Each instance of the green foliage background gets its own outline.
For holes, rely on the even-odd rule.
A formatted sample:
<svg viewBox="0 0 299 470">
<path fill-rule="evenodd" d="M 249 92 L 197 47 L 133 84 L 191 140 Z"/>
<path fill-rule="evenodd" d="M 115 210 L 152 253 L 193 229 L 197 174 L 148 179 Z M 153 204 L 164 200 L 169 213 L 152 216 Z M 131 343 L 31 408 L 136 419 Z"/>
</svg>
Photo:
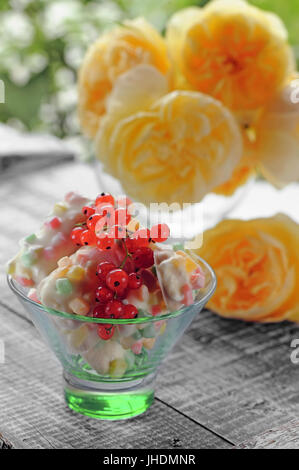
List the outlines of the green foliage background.
<svg viewBox="0 0 299 470">
<path fill-rule="evenodd" d="M 79 131 L 76 115 L 76 72 L 87 47 L 103 31 L 125 18 L 143 15 L 162 32 L 167 19 L 174 11 L 192 5 L 204 5 L 209 0 L 0 0 L 0 78 L 5 82 L 6 103 L 0 105 L 0 120 L 23 129 L 50 132 L 61 137 L 78 135 Z M 252 0 L 251 3 L 265 9 L 274 11 L 280 15 L 289 29 L 291 43 L 295 46 L 299 44 L 299 0 Z"/>
</svg>

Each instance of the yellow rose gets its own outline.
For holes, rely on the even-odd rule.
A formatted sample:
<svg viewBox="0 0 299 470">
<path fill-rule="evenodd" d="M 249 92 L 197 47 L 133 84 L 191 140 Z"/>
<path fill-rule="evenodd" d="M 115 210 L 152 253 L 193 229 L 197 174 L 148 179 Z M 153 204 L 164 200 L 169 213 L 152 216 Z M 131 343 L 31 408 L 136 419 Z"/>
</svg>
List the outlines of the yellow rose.
<svg viewBox="0 0 299 470">
<path fill-rule="evenodd" d="M 98 129 L 101 118 L 106 110 L 106 101 L 113 87 L 115 80 L 122 74 L 133 67 L 139 64 L 150 64 L 156 67 L 162 74 L 167 75 L 170 70 L 170 63 L 167 56 L 166 46 L 162 38 L 156 30 L 143 18 L 136 18 L 138 19 L 125 21 L 124 24 L 103 35 L 89 48 L 82 65 L 79 74 L 79 90 L 78 88 L 79 100 L 78 108 L 80 121 L 83 131 L 90 137 L 94 137 Z"/>
<path fill-rule="evenodd" d="M 262 112 L 257 127 L 257 137 L 254 149 L 253 159 L 255 159 L 260 170 L 265 177 L 268 180 L 278 187 L 283 187 L 289 183 L 299 181 L 299 74 L 295 74 L 286 86 Z"/>
<path fill-rule="evenodd" d="M 167 26 L 166 33 L 166 41 L 168 48 L 169 54 L 174 66 L 174 81 L 176 89 L 192 89 L 185 76 L 180 72 L 183 68 L 183 49 L 185 34 L 188 29 L 201 15 L 201 9 L 197 7 L 189 7 L 178 11 L 177 13 L 173 14 Z"/>
<path fill-rule="evenodd" d="M 289 79 L 285 86 L 273 99 L 268 105 L 257 111 L 249 113 L 239 113 L 237 119 L 243 130 L 243 136 L 244 152 L 248 161 L 258 169 L 268 181 L 278 187 L 282 187 L 292 182 L 299 181 L 299 73 L 294 73 Z"/>
<path fill-rule="evenodd" d="M 221 101 L 232 110 L 254 109 L 268 103 L 275 94 L 283 85 L 290 72 L 294 70 L 295 62 L 291 49 L 287 41 L 287 32 L 279 17 L 272 13 L 265 12 L 248 4 L 243 0 L 214 0 L 204 7 L 180 12 L 171 19 L 167 28 L 166 39 L 172 59 L 176 62 L 177 67 L 193 88 L 213 96 Z"/>
<path fill-rule="evenodd" d="M 298 250 L 299 238 L 299 225 L 283 214 L 279 214 L 270 218 L 262 218 L 248 221 L 236 220 L 225 220 L 219 223 L 216 227 L 205 232 L 203 238 L 203 246 L 195 252 L 203 257 L 214 269 L 218 279 L 218 286 L 214 295 L 207 306 L 212 310 L 223 316 L 250 321 L 273 322 L 284 320 L 299 321 L 299 254 Z"/>
<path fill-rule="evenodd" d="M 217 194 L 225 196 L 229 196 L 233 195 L 238 188 L 246 183 L 250 178 L 255 176 L 255 169 L 253 165 L 248 162 L 244 157 L 237 166 L 236 166 L 230 179 L 222 184 L 214 188 L 213 192 Z"/>
<path fill-rule="evenodd" d="M 244 184 L 249 177 L 254 175 L 256 169 L 271 183 L 280 188 L 290 183 L 299 181 L 299 73 L 294 73 L 289 78 L 283 89 L 279 91 L 268 105 L 255 111 L 237 112 L 236 117 L 241 127 L 243 136 L 244 155 L 240 163 L 235 169 L 231 179 L 213 191 L 219 194 L 231 195 L 240 185 Z"/>
<path fill-rule="evenodd" d="M 198 92 L 180 91 L 163 94 L 163 82 L 159 73 L 151 67 L 139 66 L 128 72 L 119 79 L 109 100 L 107 115 L 103 120 L 96 141 L 97 155 L 104 163 L 106 170 L 121 181 L 125 191 L 134 198 L 147 204 L 154 202 L 179 203 L 198 202 L 216 186 L 229 179 L 242 154 L 242 141 L 239 128 L 233 116 L 219 101 Z M 151 100 L 151 89 L 155 90 L 155 97 Z M 157 98 L 159 88 L 162 96 Z M 161 83 L 161 88 L 155 83 Z"/>
</svg>

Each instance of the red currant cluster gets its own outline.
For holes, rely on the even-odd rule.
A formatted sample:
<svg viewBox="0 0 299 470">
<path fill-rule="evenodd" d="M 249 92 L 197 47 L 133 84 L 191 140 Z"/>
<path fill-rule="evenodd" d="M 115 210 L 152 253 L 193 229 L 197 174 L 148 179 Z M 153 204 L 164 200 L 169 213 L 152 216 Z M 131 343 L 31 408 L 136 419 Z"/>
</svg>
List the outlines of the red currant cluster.
<svg viewBox="0 0 299 470">
<path fill-rule="evenodd" d="M 127 208 L 132 202 L 127 198 L 122 198 L 115 201 L 112 195 L 103 193 L 96 198 L 94 205 L 88 206 L 83 206 L 82 211 L 86 217 L 86 221 L 73 229 L 71 233 L 71 240 L 78 246 L 82 246 L 87 245 L 96 246 L 100 249 L 110 250 L 115 244 L 117 240 L 126 240 L 127 249 L 130 252 L 136 251 L 137 248 L 146 248 L 151 241 L 162 242 L 167 240 L 169 236 L 169 227 L 165 224 L 159 224 L 155 226 L 150 230 L 146 229 L 141 229 L 133 233 L 128 232 L 127 226 L 132 218 Z M 145 251 L 138 254 L 144 256 Z"/>
<path fill-rule="evenodd" d="M 144 282 L 151 292 L 157 284 L 156 278 L 150 269 L 154 263 L 152 244 L 156 242 L 165 242 L 169 236 L 169 227 L 165 224 L 158 224 L 149 229 L 140 228 L 133 232 L 129 231 L 127 226 L 132 218 L 127 209 L 131 202 L 127 197 L 115 202 L 114 198 L 109 194 L 103 193 L 95 199 L 95 205 L 82 207 L 82 211 L 86 218 L 86 222 L 74 228 L 71 233 L 71 239 L 78 246 L 90 245 L 95 246 L 102 250 L 112 249 L 116 243 L 123 249 L 124 259 L 119 267 L 110 262 L 105 261 L 100 263 L 97 268 L 98 285 L 95 295 L 97 303 L 93 311 L 93 317 L 109 319 L 113 318 L 120 319 L 132 319 L 137 317 L 138 311 L 134 305 L 123 302 L 126 298 L 130 290 L 140 288 Z M 116 327 L 111 324 L 100 324 L 98 328 L 98 333 L 101 338 L 106 340 L 112 337 Z"/>
<path fill-rule="evenodd" d="M 117 268 L 113 263 L 107 262 L 101 262 L 97 268 L 97 273 L 99 284 L 95 294 L 97 304 L 94 308 L 93 313 L 93 317 L 98 318 L 103 318 L 132 319 L 137 317 L 138 311 L 134 305 L 130 304 L 126 304 L 122 302 L 130 289 L 138 289 L 142 284 L 142 279 L 137 273 L 133 272 L 129 274 L 121 268 Z M 98 333 L 101 338 L 106 340 L 111 338 L 113 335 L 115 330 L 115 326 L 110 324 L 98 325 Z"/>
<path fill-rule="evenodd" d="M 82 208 L 82 212 L 86 217 L 86 221 L 73 229 L 71 233 L 71 238 L 74 243 L 79 246 L 90 245 L 97 246 L 101 249 L 111 249 L 114 244 L 116 239 L 120 239 L 126 236 L 126 226 L 129 222 L 131 217 L 127 210 L 127 206 L 132 202 L 126 198 L 117 201 L 117 208 L 115 208 L 115 201 L 112 195 L 103 193 L 97 197 L 94 204 L 90 206 L 85 206 Z"/>
</svg>

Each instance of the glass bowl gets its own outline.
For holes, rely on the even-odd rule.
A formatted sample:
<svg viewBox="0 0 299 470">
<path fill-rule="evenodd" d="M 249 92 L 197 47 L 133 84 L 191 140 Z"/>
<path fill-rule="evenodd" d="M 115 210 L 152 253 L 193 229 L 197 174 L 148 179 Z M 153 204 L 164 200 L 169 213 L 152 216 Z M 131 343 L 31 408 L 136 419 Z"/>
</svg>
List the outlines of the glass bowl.
<svg viewBox="0 0 299 470">
<path fill-rule="evenodd" d="M 9 286 L 27 311 L 34 324 L 50 348 L 56 355 L 63 367 L 64 391 L 66 402 L 71 409 L 82 414 L 95 418 L 115 420 L 129 418 L 145 412 L 154 401 L 154 380 L 161 363 L 195 317 L 203 308 L 214 292 L 216 285 L 216 277 L 211 267 L 204 261 L 198 257 L 197 261 L 206 273 L 206 287 L 198 292 L 194 305 L 159 316 L 153 316 L 144 311 L 139 311 L 137 319 L 110 319 L 107 328 L 114 327 L 115 331 L 112 339 L 106 341 L 99 338 L 97 330 L 100 326 L 107 325 L 107 319 L 95 318 L 70 314 L 54 310 L 31 300 L 27 296 L 27 290 L 22 287 L 8 275 Z"/>
<path fill-rule="evenodd" d="M 167 224 L 170 229 L 172 243 L 178 243 L 193 239 L 204 231 L 214 226 L 225 217 L 237 206 L 241 203 L 252 187 L 255 180 L 253 175 L 231 195 L 227 196 L 211 192 L 204 197 L 202 201 L 198 203 L 186 204 L 179 206 L 179 210 L 173 210 L 165 204 L 156 205 L 152 203 L 149 208 L 135 201 L 137 210 L 137 218 L 143 225 L 149 227 L 162 222 Z M 105 171 L 101 162 L 96 159 L 93 163 L 99 186 L 99 190 L 113 194 L 115 196 L 122 196 L 126 194 L 122 186 L 120 181 Z M 199 248 L 200 246 L 193 246 L 193 248 Z"/>
</svg>

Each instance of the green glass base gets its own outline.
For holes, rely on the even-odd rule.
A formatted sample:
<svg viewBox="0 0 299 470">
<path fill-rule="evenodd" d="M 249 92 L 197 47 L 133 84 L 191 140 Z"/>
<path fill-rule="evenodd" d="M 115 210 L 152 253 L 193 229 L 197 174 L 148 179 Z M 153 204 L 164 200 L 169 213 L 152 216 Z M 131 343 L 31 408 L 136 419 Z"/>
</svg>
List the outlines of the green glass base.
<svg viewBox="0 0 299 470">
<path fill-rule="evenodd" d="M 143 413 L 150 407 L 154 400 L 154 391 L 143 381 L 139 381 L 138 385 L 129 383 L 123 384 L 108 384 L 96 383 L 96 389 L 85 382 L 75 379 L 75 385 L 71 379 L 70 375 L 65 373 L 64 376 L 64 392 L 67 405 L 76 412 L 94 418 L 108 420 L 118 420 L 131 418 Z"/>
</svg>

